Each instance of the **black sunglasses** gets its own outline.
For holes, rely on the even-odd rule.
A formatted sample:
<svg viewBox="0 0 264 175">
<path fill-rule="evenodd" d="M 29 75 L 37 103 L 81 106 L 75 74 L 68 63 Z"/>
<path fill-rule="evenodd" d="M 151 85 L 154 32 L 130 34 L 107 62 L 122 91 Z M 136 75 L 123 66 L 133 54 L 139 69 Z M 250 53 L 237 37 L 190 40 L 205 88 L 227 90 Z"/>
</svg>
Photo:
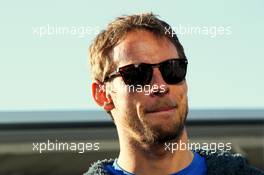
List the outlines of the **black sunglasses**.
<svg viewBox="0 0 264 175">
<path fill-rule="evenodd" d="M 104 82 L 108 81 L 113 78 L 120 76 L 122 77 L 126 85 L 142 85 L 142 86 L 150 84 L 152 77 L 153 72 L 153 68 L 155 67 L 159 68 L 160 71 L 164 80 L 167 84 L 176 84 L 184 80 L 186 75 L 187 69 L 188 60 L 184 58 L 174 58 L 161 62 L 162 63 L 152 64 L 143 63 L 137 64 L 132 64 L 122 67 L 117 68 L 117 70 L 113 72 L 106 77 L 104 81 Z"/>
</svg>

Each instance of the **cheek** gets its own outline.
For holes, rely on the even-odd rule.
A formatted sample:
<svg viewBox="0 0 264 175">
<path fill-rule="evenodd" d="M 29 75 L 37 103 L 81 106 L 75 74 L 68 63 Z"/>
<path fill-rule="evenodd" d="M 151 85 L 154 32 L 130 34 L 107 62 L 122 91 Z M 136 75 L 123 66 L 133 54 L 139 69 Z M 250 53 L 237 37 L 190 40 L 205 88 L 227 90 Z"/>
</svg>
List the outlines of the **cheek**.
<svg viewBox="0 0 264 175">
<path fill-rule="evenodd" d="M 176 99 L 178 103 L 181 103 L 179 104 L 184 103 L 182 104 L 186 103 L 187 99 L 187 91 L 188 91 L 186 83 L 183 83 L 183 84 L 172 87 L 173 95 Z"/>
<path fill-rule="evenodd" d="M 131 101 L 129 95 L 117 92 L 115 93 L 114 93 L 113 97 L 112 101 L 113 100 L 115 110 L 122 112 L 123 111 L 125 112 L 126 111 L 130 108 L 127 107 L 131 106 L 132 108 Z"/>
<path fill-rule="evenodd" d="M 122 81 L 120 78 L 120 80 L 116 79 L 117 80 L 113 81 L 113 88 L 111 92 L 111 96 L 114 104 L 114 111 L 118 112 L 117 113 L 117 115 L 122 116 L 134 115 L 133 112 L 134 111 L 135 113 L 136 109 L 136 95 L 128 92 L 125 85 Z"/>
<path fill-rule="evenodd" d="M 120 78 L 116 78 L 112 83 L 112 93 L 111 95 L 114 102 L 115 105 L 116 103 L 116 107 L 122 107 L 127 106 L 125 107 L 135 108 L 138 101 L 139 102 L 144 101 L 144 98 L 142 97 L 142 93 L 139 93 L 132 89 L 127 86 L 123 81 L 121 77 Z M 124 110 L 123 108 L 122 110 Z"/>
<path fill-rule="evenodd" d="M 144 120 L 144 103 L 142 102 L 147 101 L 141 95 L 132 93 L 127 93 L 129 94 L 116 94 L 115 106 L 115 113 L 118 118 L 120 124 L 121 122 L 122 124 L 122 125 L 126 123 L 128 124 L 130 120 L 130 123 L 137 123 L 137 125 L 142 121 Z"/>
<path fill-rule="evenodd" d="M 113 101 L 115 105 L 115 107 L 124 106 L 126 101 L 127 101 L 128 98 L 129 100 L 129 95 L 126 91 L 125 89 L 125 85 L 122 80 L 120 76 L 119 78 L 115 78 L 112 82 L 111 84 L 111 88 L 110 93 Z"/>
</svg>

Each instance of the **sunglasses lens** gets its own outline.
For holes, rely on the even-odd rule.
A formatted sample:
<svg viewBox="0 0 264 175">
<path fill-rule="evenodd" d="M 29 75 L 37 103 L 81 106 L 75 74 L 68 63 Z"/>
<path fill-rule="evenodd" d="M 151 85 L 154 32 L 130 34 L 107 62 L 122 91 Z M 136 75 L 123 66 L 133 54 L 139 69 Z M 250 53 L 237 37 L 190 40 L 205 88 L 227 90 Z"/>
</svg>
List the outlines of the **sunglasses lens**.
<svg viewBox="0 0 264 175">
<path fill-rule="evenodd" d="M 184 80 L 185 79 L 187 67 L 187 63 L 186 59 L 173 59 L 165 62 L 160 65 L 160 71 L 162 74 L 164 81 L 168 84 L 176 84 Z"/>
<path fill-rule="evenodd" d="M 129 65 L 121 68 L 120 69 L 119 71 L 126 85 L 132 85 L 136 86 L 139 85 L 143 86 L 149 84 L 151 81 L 152 77 L 153 69 L 151 64 L 147 64 L 143 63 L 137 66 L 133 65 Z M 187 60 L 185 59 L 173 59 L 169 60 L 159 64 L 159 69 L 165 82 L 168 84 L 176 84 L 184 80 L 186 75 L 187 65 Z"/>
<path fill-rule="evenodd" d="M 120 71 L 120 73 L 125 83 L 125 84 L 130 85 L 134 85 L 134 86 L 138 85 L 142 85 L 143 86 L 150 83 L 152 76 L 152 67 L 146 64 L 141 64 L 137 67 L 133 66 L 135 65 L 130 65 L 126 67 L 123 67 Z"/>
</svg>

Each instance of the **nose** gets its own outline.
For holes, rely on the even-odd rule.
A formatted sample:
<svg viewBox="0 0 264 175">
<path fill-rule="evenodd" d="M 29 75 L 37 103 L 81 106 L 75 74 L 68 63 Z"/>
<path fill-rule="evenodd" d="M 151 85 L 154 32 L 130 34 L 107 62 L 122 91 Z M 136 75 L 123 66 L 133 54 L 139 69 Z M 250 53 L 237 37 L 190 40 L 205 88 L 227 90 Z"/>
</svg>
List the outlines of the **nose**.
<svg viewBox="0 0 264 175">
<path fill-rule="evenodd" d="M 150 96 L 163 96 L 167 94 L 168 92 L 169 94 L 169 87 L 168 85 L 164 80 L 160 71 L 156 66 L 154 69 L 153 67 L 153 74 L 151 82 L 152 90 L 150 94 Z M 153 87 L 156 86 L 155 88 Z"/>
</svg>

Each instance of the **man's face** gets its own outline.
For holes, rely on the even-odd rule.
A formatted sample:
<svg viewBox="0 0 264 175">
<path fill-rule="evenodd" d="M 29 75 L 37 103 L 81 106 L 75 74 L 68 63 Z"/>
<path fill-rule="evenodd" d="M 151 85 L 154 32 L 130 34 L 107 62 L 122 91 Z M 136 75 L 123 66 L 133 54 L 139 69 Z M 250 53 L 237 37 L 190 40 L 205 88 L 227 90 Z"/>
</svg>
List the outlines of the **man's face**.
<svg viewBox="0 0 264 175">
<path fill-rule="evenodd" d="M 166 84 L 158 68 L 154 68 L 150 86 L 156 85 L 156 86 L 164 88 L 162 93 L 152 93 L 146 96 L 146 92 L 133 92 L 119 89 L 126 86 L 121 76 L 116 78 L 115 78 L 110 82 L 113 90 L 109 92 L 113 101 L 114 107 L 112 111 L 111 111 L 117 127 L 119 131 L 121 130 L 134 140 L 140 143 L 150 144 L 163 143 L 172 140 L 177 139 L 182 132 L 188 110 L 187 97 L 187 86 L 185 80 L 177 84 L 171 85 Z M 113 49 L 112 56 L 119 68 L 130 64 L 147 63 L 155 64 L 173 58 L 179 58 L 176 48 L 169 40 L 164 37 L 157 38 L 150 32 L 143 30 L 137 30 L 128 33 L 124 40 L 123 40 Z"/>
</svg>

